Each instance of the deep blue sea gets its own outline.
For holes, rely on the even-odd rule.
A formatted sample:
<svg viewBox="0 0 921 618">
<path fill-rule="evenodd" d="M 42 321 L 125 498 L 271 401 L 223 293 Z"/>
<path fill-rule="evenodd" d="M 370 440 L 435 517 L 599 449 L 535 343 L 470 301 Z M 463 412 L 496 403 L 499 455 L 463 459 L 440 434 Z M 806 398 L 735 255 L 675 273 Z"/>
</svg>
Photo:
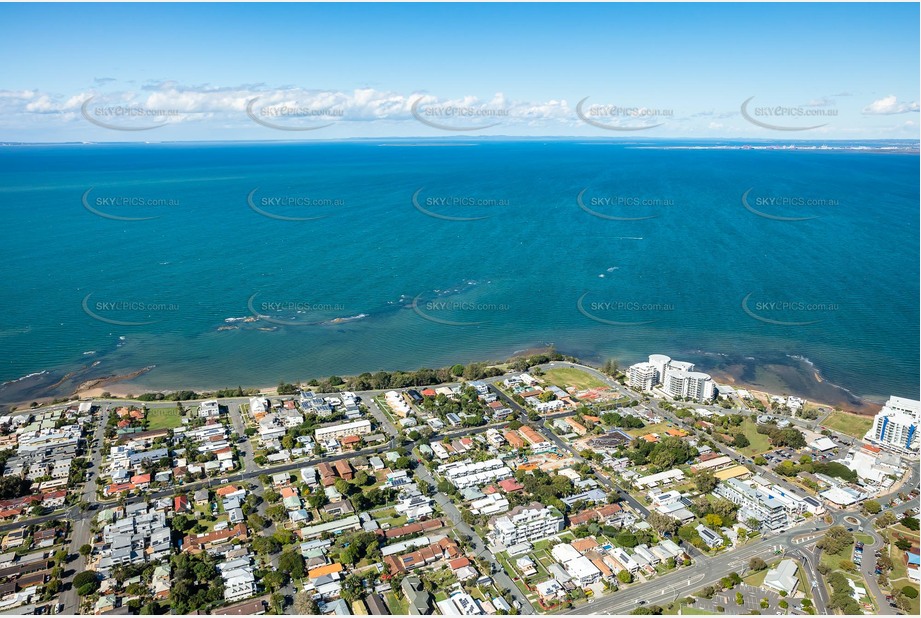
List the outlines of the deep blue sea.
<svg viewBox="0 0 921 618">
<path fill-rule="evenodd" d="M 919 158 L 916 150 L 840 150 L 752 148 L 698 142 L 480 141 L 404 141 L 326 143 L 9 145 L 0 147 L 0 211 L 3 222 L 0 336 L 0 402 L 69 387 L 87 379 L 153 368 L 135 380 L 140 390 L 271 385 L 286 380 L 497 359 L 551 343 L 560 351 L 596 361 L 612 356 L 625 365 L 657 352 L 697 362 L 705 369 L 779 391 L 814 395 L 834 384 L 868 400 L 919 396 Z"/>
</svg>

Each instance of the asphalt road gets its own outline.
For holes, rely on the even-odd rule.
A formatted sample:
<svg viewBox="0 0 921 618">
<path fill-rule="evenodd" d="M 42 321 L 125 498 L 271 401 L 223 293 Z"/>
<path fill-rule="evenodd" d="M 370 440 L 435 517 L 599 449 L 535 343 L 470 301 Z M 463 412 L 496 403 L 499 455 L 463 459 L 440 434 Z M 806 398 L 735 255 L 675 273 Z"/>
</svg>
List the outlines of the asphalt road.
<svg viewBox="0 0 921 618">
<path fill-rule="evenodd" d="M 92 504 L 96 501 L 96 485 L 98 477 L 98 463 L 104 432 L 110 413 L 110 406 L 106 405 L 101 407 L 97 420 L 97 425 L 94 437 L 89 443 L 90 452 L 88 457 L 94 464 L 91 470 L 92 474 L 90 479 L 84 484 L 80 500 Z M 71 542 L 68 548 L 68 553 L 75 560 L 83 564 L 86 560 L 79 555 L 79 549 L 90 540 L 92 519 L 95 515 L 95 511 L 81 513 L 79 507 L 75 506 L 68 510 L 68 519 L 72 520 Z M 58 601 L 63 604 L 62 614 L 77 614 L 79 609 L 79 598 L 73 585 L 73 577 L 84 569 L 69 564 L 65 572 L 73 570 L 62 582 L 62 591 L 59 595 Z M 95 441 L 98 446 L 93 449 L 91 445 Z"/>
<path fill-rule="evenodd" d="M 508 589 L 512 595 L 521 605 L 521 614 L 536 614 L 535 610 L 527 598 L 509 577 L 502 566 L 488 549 L 487 545 L 474 529 L 464 522 L 461 514 L 449 496 L 440 492 L 435 492 L 434 497 L 435 501 L 454 525 L 455 530 L 470 537 L 470 541 L 474 554 L 488 561 L 492 566 L 492 572 L 491 577 L 502 587 Z M 438 483 L 425 466 L 421 465 L 414 470 L 414 474 L 434 488 Z"/>
<path fill-rule="evenodd" d="M 802 560 L 812 580 L 818 582 L 818 589 L 813 590 L 817 608 L 821 611 L 827 603 L 827 592 L 820 576 L 815 570 L 819 556 L 813 540 L 798 544 L 792 543 L 793 538 L 813 530 L 804 523 L 778 535 L 771 535 L 735 550 L 711 557 L 696 553 L 694 567 L 679 569 L 643 584 L 629 586 L 617 593 L 591 601 L 591 613 L 629 613 L 641 600 L 651 604 L 668 603 L 714 582 L 734 570 L 741 573 L 752 556 L 768 556 L 774 547 L 791 547 L 790 554 Z M 390 444 L 333 456 L 263 467 L 254 464 L 251 444 L 241 444 L 244 468 L 237 473 L 134 497 L 130 502 L 170 496 L 180 490 L 189 491 L 226 483 L 251 481 L 263 474 L 294 471 L 306 466 L 364 455 L 378 454 L 393 448 Z M 458 510 L 447 496 L 436 492 L 435 499 L 459 531 L 470 536 L 474 551 L 498 567 L 498 572 L 493 575 L 498 583 L 509 590 L 521 602 L 523 613 L 534 613 L 533 607 L 488 551 L 486 545 L 476 532 L 464 523 Z M 74 520 L 70 552 L 74 555 L 89 538 L 89 521 L 95 511 L 81 514 L 76 506 L 66 511 L 0 526 L 1 532 L 64 517 Z M 382 428 L 394 438 L 399 431 L 377 407 L 372 398 L 390 389 L 358 393 Z M 609 385 L 621 394 L 633 397 L 637 395 L 596 369 L 568 362 L 554 362 L 545 367 L 566 366 L 579 368 Z M 226 398 L 220 402 L 227 406 L 236 434 L 245 435 L 245 428 L 239 406 L 249 398 Z M 85 485 L 82 494 L 84 500 L 96 504 L 96 483 L 101 455 L 97 448 L 92 450 L 93 476 Z M 66 613 L 77 613 L 77 596 L 69 585 L 72 576 L 65 580 L 65 589 L 60 596 Z M 499 424 L 434 434 L 424 442 L 479 433 Z M 834 523 L 842 523 L 845 515 L 856 516 L 867 533 L 876 538 L 871 521 L 856 513 L 831 510 Z M 873 577 L 866 577 L 869 589 L 876 599 L 882 613 L 892 613 Z M 570 453 L 578 460 L 583 459 L 556 435 L 540 425 L 539 430 L 558 447 Z M 107 417 L 107 405 L 122 404 L 123 400 L 97 401 L 106 410 L 95 432 L 100 446 Z M 623 490 L 620 497 L 641 515 L 648 515 L 648 509 Z M 518 415 L 522 422 L 528 422 L 526 411 L 500 390 L 499 395 Z M 872 571 L 875 564 L 871 551 L 876 548 L 876 543 L 865 548 L 863 571 Z M 651 405 L 658 415 L 680 425 L 679 419 L 660 409 L 654 399 Z M 613 491 L 618 489 L 612 481 L 595 469 L 595 474 L 601 484 Z M 419 466 L 416 472 L 434 488 L 437 484 L 424 466 Z M 789 487 L 783 479 L 759 467 L 759 473 L 784 487 Z M 918 471 L 913 469 L 911 477 L 903 486 L 909 490 L 918 485 Z M 730 449 L 717 445 L 721 451 L 737 460 L 745 458 Z M 916 499 L 891 510 L 902 512 L 917 505 Z M 544 416 L 547 419 L 568 416 L 570 412 Z M 583 605 L 567 613 L 586 613 Z M 877 498 L 883 503 L 895 494 Z M 405 445 L 410 450 L 416 444 L 411 442 Z"/>
</svg>

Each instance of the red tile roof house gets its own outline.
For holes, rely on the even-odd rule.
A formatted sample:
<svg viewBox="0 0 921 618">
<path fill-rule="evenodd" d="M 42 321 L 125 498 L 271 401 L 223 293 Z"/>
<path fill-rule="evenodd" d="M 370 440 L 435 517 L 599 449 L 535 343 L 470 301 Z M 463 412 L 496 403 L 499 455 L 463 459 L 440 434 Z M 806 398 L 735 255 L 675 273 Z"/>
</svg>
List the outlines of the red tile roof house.
<svg viewBox="0 0 921 618">
<path fill-rule="evenodd" d="M 35 532 L 33 536 L 33 546 L 41 548 L 50 547 L 55 543 L 58 532 L 56 529 L 48 529 L 44 530 L 40 530 Z"/>
<path fill-rule="evenodd" d="M 506 439 L 509 443 L 511 447 L 516 449 L 522 447 L 526 444 L 516 431 L 507 431 L 504 435 Z"/>
<path fill-rule="evenodd" d="M 317 467 L 317 471 L 319 472 L 321 479 L 321 483 L 324 487 L 334 485 L 336 479 L 336 475 L 332 467 L 328 462 L 321 462 Z"/>
<path fill-rule="evenodd" d="M 445 559 L 449 560 L 459 556 L 460 552 L 456 543 L 447 537 L 439 541 L 416 551 L 396 556 L 392 555 L 384 557 L 384 562 L 390 566 L 391 574 L 410 570 L 428 565 L 439 560 Z"/>
<path fill-rule="evenodd" d="M 340 439 L 340 443 L 343 448 L 349 448 L 354 450 L 360 446 L 361 442 L 361 438 L 356 435 L 349 435 L 351 436 L 346 436 Z"/>
<path fill-rule="evenodd" d="M 569 516 L 569 521 L 571 526 L 577 526 L 591 521 L 598 520 L 603 521 L 611 517 L 621 511 L 621 506 L 614 504 L 610 504 L 598 508 L 588 509 L 576 514 Z"/>
<path fill-rule="evenodd" d="M 131 477 L 131 483 L 135 485 L 136 488 L 142 490 L 148 488 L 150 484 L 151 480 L 151 474 L 143 474 Z"/>
<path fill-rule="evenodd" d="M 104 491 L 104 495 L 108 497 L 120 493 L 130 491 L 136 489 L 135 484 L 128 482 L 130 483 L 112 484 L 106 487 Z"/>
<path fill-rule="evenodd" d="M 25 508 L 31 506 L 35 502 L 40 502 L 43 497 L 39 494 L 34 494 L 36 495 L 25 496 L 17 498 L 8 499 L 0 501 L 0 509 Z"/>
<path fill-rule="evenodd" d="M 227 485 L 219 488 L 215 491 L 216 495 L 224 498 L 238 494 L 241 490 L 240 488 L 234 485 Z M 241 492 L 245 495 L 245 490 Z"/>
<path fill-rule="evenodd" d="M 190 511 L 191 507 L 187 496 L 176 496 L 174 499 L 174 513 L 180 513 Z"/>
<path fill-rule="evenodd" d="M 353 479 L 353 471 L 350 464 L 345 460 L 338 460 L 334 462 L 334 466 L 336 474 L 345 480 L 349 481 Z"/>
<path fill-rule="evenodd" d="M 508 493 L 514 493 L 523 490 L 524 486 L 515 479 L 513 478 L 508 478 L 497 482 L 501 489 Z"/>
<path fill-rule="evenodd" d="M 42 500 L 42 506 L 46 508 L 56 508 L 64 505 L 67 494 L 67 490 L 58 490 L 60 491 L 51 492 L 44 494 Z"/>
<path fill-rule="evenodd" d="M 459 569 L 470 565 L 471 563 L 469 559 L 465 556 L 449 561 L 448 566 L 454 571 Z"/>
<path fill-rule="evenodd" d="M 244 524 L 239 522 L 236 526 L 219 531 L 197 535 L 189 535 L 184 538 L 182 549 L 183 551 L 196 552 L 206 550 L 212 547 L 226 542 L 234 538 L 238 538 L 244 541 L 248 539 L 248 527 Z"/>
</svg>

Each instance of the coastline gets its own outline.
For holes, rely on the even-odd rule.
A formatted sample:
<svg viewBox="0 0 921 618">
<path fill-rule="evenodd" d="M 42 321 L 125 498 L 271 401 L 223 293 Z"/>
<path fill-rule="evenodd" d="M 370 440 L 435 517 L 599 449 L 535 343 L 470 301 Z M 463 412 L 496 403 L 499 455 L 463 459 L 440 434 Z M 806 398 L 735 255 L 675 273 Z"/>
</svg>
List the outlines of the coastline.
<svg viewBox="0 0 921 618">
<path fill-rule="evenodd" d="M 845 388 L 829 383 L 811 363 L 808 372 L 789 365 L 781 365 L 774 363 L 765 363 L 757 367 L 759 373 L 774 385 L 758 379 L 745 379 L 741 377 L 749 368 L 735 365 L 729 365 L 706 370 L 717 383 L 747 390 L 764 403 L 770 402 L 770 396 L 791 395 L 801 396 L 809 405 L 837 409 L 864 416 L 874 416 L 882 405 L 856 396 Z M 228 388 L 227 385 L 193 387 L 188 385 L 180 385 L 167 389 L 146 387 L 141 380 L 143 376 L 154 370 L 157 366 L 148 366 L 119 375 L 108 375 L 79 382 L 68 396 L 63 393 L 26 398 L 19 401 L 7 401 L 0 404 L 0 408 L 10 409 L 28 407 L 33 402 L 43 405 L 62 399 L 97 399 L 107 392 L 113 397 L 128 400 L 143 393 L 154 392 L 166 393 L 181 390 L 191 390 L 198 393 L 212 392 Z M 813 395 L 797 395 L 797 389 L 786 388 L 791 384 L 803 384 L 807 382 L 814 388 L 818 387 L 824 395 L 817 397 Z M 258 389 L 260 393 L 269 396 L 277 396 L 277 384 L 271 385 L 243 385 L 244 389 Z M 547 348 L 532 347 L 515 351 L 512 358 L 545 352 Z M 48 388 L 58 387 L 83 372 L 73 371 L 54 381 Z M 597 369 L 598 364 L 579 358 L 579 363 Z M 501 365 L 507 361 L 481 361 L 489 365 Z M 48 372 L 37 372 L 25 377 L 48 376 Z"/>
</svg>

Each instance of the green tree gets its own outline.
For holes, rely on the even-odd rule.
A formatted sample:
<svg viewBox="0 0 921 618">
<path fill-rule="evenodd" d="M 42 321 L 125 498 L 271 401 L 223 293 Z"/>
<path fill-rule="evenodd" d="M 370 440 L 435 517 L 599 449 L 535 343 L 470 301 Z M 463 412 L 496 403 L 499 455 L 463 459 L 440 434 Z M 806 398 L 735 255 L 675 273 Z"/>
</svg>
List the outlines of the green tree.
<svg viewBox="0 0 921 618">
<path fill-rule="evenodd" d="M 892 512 L 887 510 L 879 515 L 876 520 L 876 526 L 881 529 L 888 527 L 892 525 L 896 522 L 897 518 Z"/>
<path fill-rule="evenodd" d="M 701 472 L 694 477 L 695 486 L 698 491 L 705 494 L 713 491 L 716 487 L 718 481 L 712 473 L 708 472 Z"/>
<path fill-rule="evenodd" d="M 98 587 L 98 583 L 97 572 L 90 570 L 89 570 L 78 573 L 73 580 L 73 587 L 79 588 L 90 583 L 94 584 Z"/>
<path fill-rule="evenodd" d="M 172 522 L 173 529 L 180 533 L 185 533 L 194 526 L 196 522 L 185 515 L 181 514 L 178 514 L 173 517 Z"/>
<path fill-rule="evenodd" d="M 756 556 L 752 558 L 749 562 L 749 569 L 752 571 L 760 571 L 766 569 L 767 565 L 765 561 L 761 558 Z"/>
<path fill-rule="evenodd" d="M 287 582 L 287 575 L 280 571 L 274 570 L 268 572 L 263 578 L 263 583 L 266 587 L 268 589 L 274 592 L 283 587 Z"/>
<path fill-rule="evenodd" d="M 633 579 L 633 575 L 629 571 L 625 570 L 622 570 L 617 573 L 617 577 L 620 582 L 624 584 L 628 584 L 632 583 Z"/>
<path fill-rule="evenodd" d="M 717 528 L 722 526 L 722 518 L 718 515 L 714 513 L 709 513 L 704 518 L 704 522 L 709 526 Z"/>
<path fill-rule="evenodd" d="M 302 578 L 305 573 L 305 561 L 299 550 L 287 551 L 282 553 L 279 559 L 279 569 L 284 572 L 288 573 L 292 577 L 296 579 Z"/>
</svg>

